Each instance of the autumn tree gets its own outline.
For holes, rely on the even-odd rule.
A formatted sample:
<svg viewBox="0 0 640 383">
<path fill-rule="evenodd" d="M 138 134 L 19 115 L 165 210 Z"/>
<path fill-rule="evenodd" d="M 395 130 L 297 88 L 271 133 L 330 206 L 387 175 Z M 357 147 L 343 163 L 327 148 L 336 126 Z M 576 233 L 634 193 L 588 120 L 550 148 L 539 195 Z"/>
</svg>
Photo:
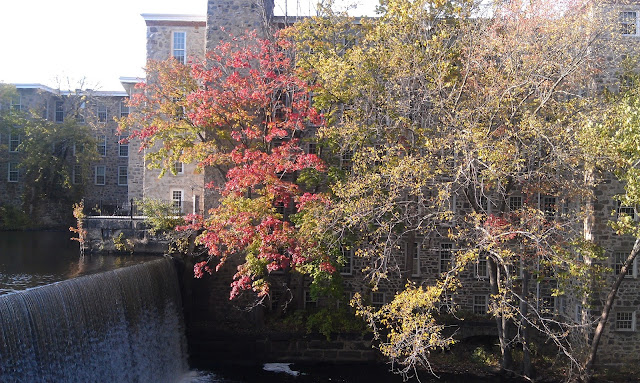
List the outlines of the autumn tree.
<svg viewBox="0 0 640 383">
<path fill-rule="evenodd" d="M 0 128 L 5 137 L 13 137 L 12 142 L 7 141 L 8 145 L 6 149 L 14 158 L 16 178 L 19 174 L 20 197 L 23 210 L 31 216 L 39 208 L 51 209 L 52 206 L 57 206 L 54 211 L 61 213 L 70 211 L 72 204 L 82 198 L 83 190 L 82 183 L 73 183 L 73 172 L 81 168 L 88 174 L 89 162 L 97 156 L 95 139 L 89 126 L 77 123 L 74 117 L 62 123 L 56 123 L 42 118 L 40 111 L 8 107 L 0 112 Z M 10 86 L 3 87 L 11 98 L 19 97 L 16 89 Z M 38 224 L 35 220 L 32 224 Z"/>
<path fill-rule="evenodd" d="M 294 27 L 291 36 L 298 40 L 299 64 L 309 81 L 320 85 L 314 94 L 314 104 L 327 113 L 328 126 L 319 132 L 341 161 L 341 175 L 331 187 L 332 203 L 328 212 L 318 211 L 317 238 L 331 247 L 350 245 L 356 248 L 365 273 L 374 289 L 383 286 L 402 293 L 380 310 L 362 307 L 361 312 L 375 327 L 385 323 L 389 330 L 380 332 L 384 352 L 408 374 L 416 365 L 428 365 L 428 350 L 450 343 L 432 320 L 439 307 L 456 307 L 449 304 L 458 292 L 464 295 L 473 264 L 488 261 L 491 299 L 489 313 L 495 318 L 500 341 L 503 370 L 515 370 L 511 356 L 514 343 L 522 346 L 525 360 L 521 374 L 531 377 L 529 334 L 533 329 L 549 337 L 577 368 L 581 365 L 568 336 L 576 323 L 562 320 L 547 307 L 554 296 L 585 294 L 572 286 L 591 286 L 599 271 L 595 264 L 582 261 L 599 257 L 596 246 L 582 238 L 582 203 L 593 185 L 584 178 L 585 163 L 593 160 L 593 152 L 584 139 L 586 117 L 602 104 L 594 78 L 606 69 L 603 57 L 616 54 L 612 20 L 599 20 L 591 2 L 515 1 L 486 3 L 470 1 L 388 1 L 384 2 L 380 19 L 361 21 L 360 26 L 326 8 L 325 15 Z M 427 244 L 433 255 L 453 253 L 452 258 L 441 258 L 440 267 L 407 288 L 392 282 L 411 276 L 411 263 L 400 250 L 415 243 Z M 439 249 L 440 243 L 456 245 L 452 251 Z M 545 288 L 547 300 L 536 292 Z"/>
<path fill-rule="evenodd" d="M 150 62 L 147 67 L 148 81 L 140 87 L 130 103 L 137 111 L 121 122 L 124 129 L 131 126 L 130 139 L 139 139 L 151 165 L 169 170 L 175 161 L 196 163 L 207 179 L 207 187 L 215 191 L 217 200 L 212 209 L 204 216 L 187 217 L 188 226 L 181 229 L 198 231 L 197 242 L 206 248 L 208 257 L 194 266 L 196 278 L 221 267 L 229 258 L 236 258 L 239 265 L 232 285 L 231 298 L 246 290 L 253 290 L 262 298 L 269 292 L 268 278 L 271 272 L 279 270 L 295 271 L 305 267 L 329 273 L 333 267 L 322 253 L 303 254 L 303 249 L 314 247 L 288 218 L 309 204 L 322 199 L 312 183 L 300 184 L 297 178 L 313 179 L 313 173 L 323 172 L 326 165 L 314 154 L 307 153 L 302 146 L 306 131 L 322 125 L 322 118 L 310 105 L 308 85 L 295 74 L 291 54 L 284 41 L 276 42 L 258 39 L 255 34 L 231 38 L 208 53 L 204 61 L 184 65 L 172 59 L 162 62 Z"/>
</svg>

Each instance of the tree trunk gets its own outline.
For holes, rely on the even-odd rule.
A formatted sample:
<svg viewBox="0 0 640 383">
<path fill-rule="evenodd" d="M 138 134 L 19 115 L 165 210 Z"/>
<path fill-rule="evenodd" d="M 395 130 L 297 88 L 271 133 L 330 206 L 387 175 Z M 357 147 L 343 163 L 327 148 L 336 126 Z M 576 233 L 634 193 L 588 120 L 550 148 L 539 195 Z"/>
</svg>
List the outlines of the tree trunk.
<svg viewBox="0 0 640 383">
<path fill-rule="evenodd" d="M 611 288 L 607 297 L 595 330 L 591 344 L 591 348 L 585 364 L 585 377 L 584 381 L 589 382 L 591 377 L 600 340 L 614 303 L 614 301 L 620 286 L 632 264 L 640 251 L 640 237 L 635 240 L 633 248 Z"/>
<path fill-rule="evenodd" d="M 529 287 L 530 273 L 526 264 L 523 266 L 522 286 L 522 290 L 520 304 L 521 323 L 520 323 L 523 352 L 523 375 L 527 378 L 532 379 L 531 352 L 529 347 L 530 341 L 529 325 L 527 319 L 528 314 L 529 292 Z"/>
<path fill-rule="evenodd" d="M 511 370 L 513 361 L 512 360 L 511 345 L 508 332 L 508 320 L 501 309 L 494 307 L 492 311 L 496 313 L 495 317 L 498 333 L 500 348 L 502 357 L 501 362 L 501 368 L 504 370 Z M 488 257 L 489 267 L 489 273 L 491 294 L 495 297 L 499 295 L 499 281 L 500 275 L 497 263 L 492 257 Z M 500 304 L 494 298 L 492 303 L 494 306 Z"/>
</svg>

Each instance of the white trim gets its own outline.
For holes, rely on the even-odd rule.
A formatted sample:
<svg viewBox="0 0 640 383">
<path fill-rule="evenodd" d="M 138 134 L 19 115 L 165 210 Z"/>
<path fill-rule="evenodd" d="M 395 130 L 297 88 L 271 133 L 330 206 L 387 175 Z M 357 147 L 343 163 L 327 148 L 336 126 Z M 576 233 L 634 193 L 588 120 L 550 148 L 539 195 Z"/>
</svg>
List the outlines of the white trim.
<svg viewBox="0 0 640 383">
<path fill-rule="evenodd" d="M 118 175 L 117 173 L 118 179 L 118 185 L 121 186 L 127 186 L 128 184 L 128 166 L 118 166 Z M 121 183 L 121 177 L 123 177 L 125 178 L 126 182 L 125 183 Z M 125 172 L 124 176 L 121 173 L 122 168 L 123 170 L 124 168 Z"/>
<path fill-rule="evenodd" d="M 615 331 L 624 332 L 636 332 L 636 310 L 618 309 L 615 313 L 615 317 L 613 327 Z M 631 328 L 619 328 L 618 326 L 619 322 L 626 322 L 630 320 Z M 631 318 L 619 319 L 618 316 L 620 314 L 631 314 Z"/>
<path fill-rule="evenodd" d="M 94 183 L 95 185 L 104 186 L 106 183 L 106 166 L 104 165 L 96 165 L 94 168 Z M 98 182 L 98 170 L 100 167 L 103 171 L 101 177 L 103 178 L 101 183 Z"/>
<path fill-rule="evenodd" d="M 7 165 L 7 182 L 13 183 L 17 183 L 19 180 L 19 174 L 18 163 L 16 162 L 8 162 Z M 15 175 L 15 179 L 12 178 L 12 174 Z M 12 165 L 14 165 L 14 169 L 12 171 Z"/>
<path fill-rule="evenodd" d="M 163 14 L 147 13 L 143 13 L 139 15 L 146 21 L 184 21 L 203 22 L 207 22 L 207 16 L 200 14 Z"/>
<path fill-rule="evenodd" d="M 171 46 L 170 57 L 176 58 L 180 63 L 186 64 L 188 59 L 187 46 L 187 32 L 183 30 L 176 30 L 171 32 Z M 176 34 L 183 34 L 184 36 L 184 43 L 183 41 L 184 46 L 181 50 L 185 53 L 182 60 L 178 60 L 178 57 L 175 56 L 175 50 L 176 50 L 175 46 Z"/>
<path fill-rule="evenodd" d="M 184 213 L 185 193 L 183 189 L 170 189 L 170 196 L 173 207 L 179 209 L 179 213 Z M 180 194 L 180 199 L 175 199 L 176 195 L 173 193 L 177 193 L 179 192 Z M 178 202 L 179 206 L 175 203 Z"/>
</svg>

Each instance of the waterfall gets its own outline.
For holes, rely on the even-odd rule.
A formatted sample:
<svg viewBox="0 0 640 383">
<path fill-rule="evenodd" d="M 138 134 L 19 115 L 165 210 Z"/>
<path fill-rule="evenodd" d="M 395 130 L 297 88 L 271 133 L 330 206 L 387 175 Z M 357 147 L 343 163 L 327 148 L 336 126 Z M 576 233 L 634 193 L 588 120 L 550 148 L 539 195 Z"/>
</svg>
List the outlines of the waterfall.
<svg viewBox="0 0 640 383">
<path fill-rule="evenodd" d="M 93 275 L 85 276 L 0 297 L 0 382 L 177 382 L 187 369 L 186 348 L 178 279 L 171 259 L 163 258 L 146 263 Z"/>
</svg>

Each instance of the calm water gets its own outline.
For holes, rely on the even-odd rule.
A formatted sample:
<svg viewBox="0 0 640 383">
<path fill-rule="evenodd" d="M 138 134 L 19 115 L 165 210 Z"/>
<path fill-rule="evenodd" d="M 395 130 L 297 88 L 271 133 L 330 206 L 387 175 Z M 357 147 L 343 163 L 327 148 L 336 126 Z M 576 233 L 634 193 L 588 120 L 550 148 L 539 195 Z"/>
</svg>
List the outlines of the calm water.
<svg viewBox="0 0 640 383">
<path fill-rule="evenodd" d="M 120 256 L 108 255 L 104 256 L 88 255 L 82 258 L 79 255 L 79 244 L 75 241 L 70 240 L 72 232 L 42 232 L 34 231 L 32 232 L 0 232 L 0 294 L 16 291 L 60 281 L 84 275 L 110 270 L 143 262 L 157 258 L 153 256 Z"/>
</svg>

